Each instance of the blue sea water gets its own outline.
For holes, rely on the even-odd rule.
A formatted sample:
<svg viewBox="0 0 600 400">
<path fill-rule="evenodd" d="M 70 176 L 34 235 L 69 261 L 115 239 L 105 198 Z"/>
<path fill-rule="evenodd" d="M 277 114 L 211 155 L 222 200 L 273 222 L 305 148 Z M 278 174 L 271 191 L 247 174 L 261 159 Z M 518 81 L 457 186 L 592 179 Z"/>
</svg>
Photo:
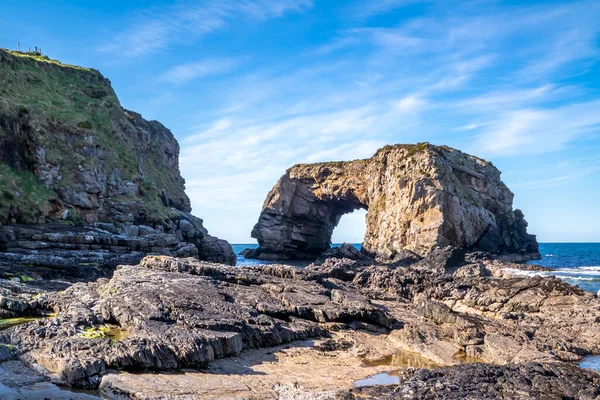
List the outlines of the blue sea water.
<svg viewBox="0 0 600 400">
<path fill-rule="evenodd" d="M 523 274 L 553 275 L 573 285 L 577 285 L 583 289 L 595 293 L 600 290 L 600 243 L 540 243 L 541 260 L 530 261 L 530 263 L 544 266 L 552 269 L 552 272 L 523 272 Z M 235 253 L 238 254 L 238 265 L 243 266 L 249 266 L 267 263 L 266 261 L 246 259 L 239 255 L 245 248 L 257 248 L 258 244 L 234 244 L 233 247 Z M 361 244 L 352 244 L 359 249 Z M 338 246 L 341 244 L 334 244 L 331 246 Z"/>
<path fill-rule="evenodd" d="M 543 259 L 539 260 L 531 261 L 530 264 L 535 264 L 547 267 L 553 270 L 549 272 L 533 272 L 527 274 L 535 274 L 545 276 L 553 275 L 573 285 L 576 285 L 585 290 L 595 293 L 600 290 L 600 243 L 541 243 L 539 247 Z"/>
<path fill-rule="evenodd" d="M 237 266 L 253 266 L 262 264 L 266 264 L 279 263 L 274 261 L 273 262 L 261 260 L 246 259 L 244 256 L 240 255 L 241 252 L 246 249 L 254 249 L 258 248 L 258 244 L 254 243 L 255 244 L 232 244 L 233 251 L 237 256 Z M 359 250 L 361 249 L 361 244 L 351 244 Z M 338 247 L 342 245 L 341 243 L 334 243 L 331 247 Z M 311 262 L 307 262 L 303 264 L 307 265 Z M 293 263 L 296 265 L 301 263 Z"/>
</svg>

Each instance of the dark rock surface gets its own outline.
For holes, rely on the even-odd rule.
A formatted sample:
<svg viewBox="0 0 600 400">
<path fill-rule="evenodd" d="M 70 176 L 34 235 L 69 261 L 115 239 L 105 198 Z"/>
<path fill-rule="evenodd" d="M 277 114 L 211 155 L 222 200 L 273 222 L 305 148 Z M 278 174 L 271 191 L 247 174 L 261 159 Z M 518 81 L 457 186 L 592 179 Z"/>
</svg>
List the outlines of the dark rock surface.
<svg viewBox="0 0 600 400">
<path fill-rule="evenodd" d="M 532 363 L 515 365 L 511 364 L 502 366 L 477 363 L 433 370 L 410 370 L 402 372 L 400 384 L 396 385 L 358 388 L 337 395 L 336 400 L 386 400 L 391 399 L 430 400 L 438 399 L 451 400 L 475 399 L 479 400 L 512 399 L 573 399 L 588 400 L 600 398 L 600 375 L 594 372 L 580 369 L 576 366 L 565 364 L 546 364 Z"/>
<path fill-rule="evenodd" d="M 592 294 L 552 277 L 515 278 L 511 277 L 496 278 L 492 276 L 502 273 L 498 267 L 505 268 L 514 266 L 496 261 L 487 261 L 480 264 L 467 264 L 451 275 L 415 268 L 389 270 L 383 267 L 368 267 L 357 273 L 351 285 L 360 288 L 361 293 L 372 301 L 390 308 L 392 315 L 404 322 L 404 328 L 390 334 L 404 349 L 419 353 L 441 364 L 453 364 L 457 356 L 501 364 L 512 362 L 541 361 L 558 361 L 571 362 L 580 360 L 585 355 L 600 354 L 600 343 L 597 338 L 600 333 L 600 312 L 598 299 Z M 466 274 L 465 270 L 481 272 L 478 274 Z M 380 304 L 375 299 L 381 299 Z"/>
<path fill-rule="evenodd" d="M 563 385 L 561 376 L 572 371 L 574 380 L 588 379 L 589 374 L 562 364 L 578 361 L 585 355 L 600 354 L 600 306 L 595 296 L 554 278 L 500 278 L 503 269 L 514 265 L 481 257 L 458 268 L 452 275 L 418 261 L 411 267 L 360 266 L 355 260 L 330 258 L 322 264 L 301 268 L 282 265 L 267 265 L 239 268 L 188 259 L 154 256 L 145 258 L 138 266 L 120 266 L 112 278 L 89 283 L 78 283 L 64 290 L 40 290 L 24 284 L 0 282 L 2 289 L 0 306 L 7 315 L 16 316 L 27 313 L 55 312 L 58 316 L 41 319 L 0 332 L 0 342 L 15 347 L 13 357 L 18 357 L 31 366 L 38 365 L 56 382 L 86 388 L 96 388 L 110 371 L 169 371 L 184 368 L 202 368 L 214 359 L 239 355 L 242 350 L 275 346 L 294 341 L 327 336 L 333 331 L 363 329 L 383 335 L 389 346 L 415 352 L 441 365 L 460 364 L 464 359 L 501 365 L 513 363 L 514 367 L 473 367 L 483 382 L 494 377 L 518 378 L 521 374 L 536 385 L 524 386 L 524 398 L 537 398 L 539 379 L 556 379 L 542 368 L 557 364 L 557 385 Z M 461 367 L 453 367 L 438 374 L 448 374 L 447 382 L 460 381 Z M 436 389 L 438 380 L 422 385 L 423 393 Z M 498 384 L 510 393 L 513 383 L 500 380 Z M 481 392 L 467 387 L 463 394 L 472 390 L 474 399 Z M 367 392 L 371 395 L 389 395 L 385 392 Z M 535 367 L 532 362 L 544 363 L 544 367 Z M 596 388 L 593 378 L 588 389 Z M 441 257 L 444 266 L 449 257 Z"/>
<path fill-rule="evenodd" d="M 334 247 L 327 250 L 315 261 L 315 264 L 320 265 L 324 263 L 328 259 L 347 259 L 355 261 L 357 265 L 366 266 L 376 264 L 376 261 L 372 258 L 362 253 L 352 245 L 347 243 L 343 243 L 340 247 Z"/>
<path fill-rule="evenodd" d="M 17 346 L 27 359 L 43 367 L 59 381 L 80 387 L 96 388 L 107 369 L 130 369 L 171 370 L 188 367 L 199 368 L 215 358 L 238 355 L 244 348 L 268 347 L 297 340 L 326 335 L 325 323 L 360 320 L 390 328 L 396 323 L 384 310 L 371 304 L 367 298 L 339 287 L 330 289 L 316 281 L 328 281 L 317 273 L 304 274 L 301 269 L 279 266 L 267 266 L 239 269 L 187 259 L 163 257 L 147 257 L 140 266 L 120 267 L 112 279 L 89 283 L 79 283 L 60 293 L 49 293 L 42 301 L 59 316 L 16 327 L 0 333 L 0 341 Z M 108 338 L 90 338 L 85 335 L 93 327 L 100 327 L 108 323 L 128 332 L 128 337 L 113 342 Z"/>
<path fill-rule="evenodd" d="M 102 399 L 99 395 L 70 391 L 46 381 L 44 375 L 33 370 L 20 361 L 16 360 L 9 360 L 0 363 L 0 398 L 4 400 L 98 400 Z"/>
<path fill-rule="evenodd" d="M 433 248 L 451 246 L 471 251 L 480 250 L 507 257 L 513 261 L 539 258 L 537 242 L 526 230 L 527 225 L 521 212 L 512 208 L 513 194 L 500 179 L 500 173 L 491 163 L 451 148 L 425 144 L 387 146 L 381 149 L 370 159 L 294 166 L 283 175 L 267 196 L 258 222 L 251 233 L 259 241 L 259 248 L 251 255 L 264 260 L 316 258 L 329 248 L 332 234 L 342 215 L 361 208 L 367 210 L 367 229 L 362 248 L 363 253 L 387 262 L 393 261 L 399 253 L 408 250 L 425 257 Z"/>
</svg>

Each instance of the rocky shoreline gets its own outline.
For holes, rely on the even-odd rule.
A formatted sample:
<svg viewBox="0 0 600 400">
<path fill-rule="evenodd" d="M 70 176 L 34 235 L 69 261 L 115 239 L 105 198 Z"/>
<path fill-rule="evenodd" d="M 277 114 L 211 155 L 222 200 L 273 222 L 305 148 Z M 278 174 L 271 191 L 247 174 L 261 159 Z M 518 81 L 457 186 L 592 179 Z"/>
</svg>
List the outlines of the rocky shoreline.
<svg viewBox="0 0 600 400">
<path fill-rule="evenodd" d="M 264 397 L 255 397 L 251 389 L 242 398 L 297 398 L 302 391 L 304 398 L 393 398 L 400 393 L 407 398 L 458 398 L 465 395 L 477 398 L 485 391 L 481 385 L 464 385 L 465 376 L 474 376 L 490 385 L 489 398 L 494 398 L 494 390 L 505 393 L 505 398 L 542 398 L 540 393 L 579 393 L 572 398 L 593 398 L 592 393 L 600 394 L 600 377 L 572 365 L 587 355 L 600 354 L 600 305 L 596 296 L 551 277 L 510 277 L 504 270 L 520 267 L 477 252 L 457 261 L 455 249 L 447 248 L 417 261 L 406 260 L 406 265 L 365 265 L 365 259 L 329 258 L 305 268 L 281 265 L 236 268 L 187 258 L 152 256 L 144 258 L 138 266 L 119 266 L 112 277 L 78 283 L 59 291 L 31 289 L 29 284 L 2 283 L 0 307 L 6 315 L 15 316 L 49 313 L 57 314 L 0 331 L 5 366 L 19 362 L 43 373 L 52 382 L 76 388 L 99 389 L 110 398 L 160 398 L 181 393 L 180 383 L 162 386 L 156 395 L 140 386 L 144 373 L 169 372 L 187 369 L 198 393 L 185 392 L 186 398 L 219 398 L 214 385 L 225 393 L 234 392 L 235 382 L 224 378 L 215 383 L 211 365 L 222 373 L 242 373 L 237 365 L 224 361 L 265 349 L 289 344 L 293 348 L 307 340 L 318 340 L 304 350 L 297 350 L 309 365 L 319 365 L 314 346 L 334 352 L 330 360 L 341 360 L 351 352 L 374 360 L 401 350 L 418 354 L 435 365 L 452 366 L 438 371 L 406 370 L 399 385 L 372 389 L 351 389 L 353 380 L 346 380 L 333 392 L 307 379 L 299 386 L 287 381 L 275 382 L 277 369 L 298 367 L 275 362 L 260 380 Z M 361 362 L 339 367 L 339 374 L 361 379 Z M 244 385 L 254 386 L 253 369 L 248 368 Z M 350 245 L 332 253 L 348 255 Z M 514 380 L 534 383 L 517 388 Z M 371 338 L 361 345 L 360 334 Z M 110 334 L 110 328 L 122 332 L 117 336 Z M 498 376 L 506 377 L 491 385 Z M 208 371 L 192 373 L 190 369 Z"/>
</svg>

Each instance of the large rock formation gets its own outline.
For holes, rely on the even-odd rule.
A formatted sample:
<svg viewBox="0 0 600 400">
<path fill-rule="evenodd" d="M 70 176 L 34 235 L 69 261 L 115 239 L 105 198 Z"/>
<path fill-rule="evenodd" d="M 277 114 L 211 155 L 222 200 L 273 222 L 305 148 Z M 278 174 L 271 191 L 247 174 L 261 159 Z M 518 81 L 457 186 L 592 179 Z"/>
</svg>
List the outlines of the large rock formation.
<svg viewBox="0 0 600 400">
<path fill-rule="evenodd" d="M 267 196 L 258 222 L 251 233 L 260 245 L 252 256 L 263 259 L 315 258 L 329 248 L 332 234 L 342 215 L 361 208 L 367 210 L 367 229 L 362 248 L 363 253 L 391 262 L 404 251 L 409 250 L 422 256 L 437 247 L 453 246 L 471 251 L 482 250 L 521 261 L 540 257 L 535 236 L 526 233 L 527 224 L 521 211 L 512 209 L 513 194 L 500 179 L 500 171 L 490 163 L 452 148 L 424 143 L 416 145 L 397 145 L 381 148 L 371 159 L 340 162 L 295 165 L 285 173 Z"/>
<path fill-rule="evenodd" d="M 33 225 L 57 221 L 75 226 L 102 229 L 113 236 L 109 242 L 118 242 L 120 236 L 136 237 L 163 233 L 172 235 L 177 242 L 194 244 L 198 250 L 185 254 L 222 262 L 235 262 L 235 257 L 228 243 L 209 236 L 201 220 L 190 215 L 191 207 L 179 169 L 179 145 L 171 132 L 158 122 L 145 120 L 138 114 L 122 108 L 108 80 L 95 70 L 66 65 L 34 53 L 22 53 L 0 50 L 0 188 L 0 225 Z M 22 243 L 32 240 L 23 229 L 4 228 L 0 234 L 0 250 L 15 249 L 17 254 L 30 250 L 68 249 L 70 242 L 55 236 L 50 240 L 43 239 L 42 248 L 23 248 Z M 115 247 L 106 241 L 102 243 L 82 243 L 102 246 L 90 250 L 123 251 L 146 251 L 145 246 Z M 154 251 L 160 252 L 161 245 L 154 245 Z"/>
</svg>

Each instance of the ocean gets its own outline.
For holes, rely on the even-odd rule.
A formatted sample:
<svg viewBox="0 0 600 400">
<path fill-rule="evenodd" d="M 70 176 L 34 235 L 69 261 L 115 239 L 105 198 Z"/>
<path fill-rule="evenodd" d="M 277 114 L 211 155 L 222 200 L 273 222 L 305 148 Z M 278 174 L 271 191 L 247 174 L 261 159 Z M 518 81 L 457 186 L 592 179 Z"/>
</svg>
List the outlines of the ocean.
<svg viewBox="0 0 600 400">
<path fill-rule="evenodd" d="M 239 254 L 246 249 L 254 249 L 258 248 L 258 244 L 254 243 L 255 244 L 232 244 L 233 251 L 237 256 L 237 266 L 253 266 L 263 264 L 267 264 L 282 263 L 275 261 L 270 261 L 247 259 Z M 310 264 L 310 260 L 305 262 L 294 262 L 294 265 L 302 266 L 303 264 L 307 265 Z M 357 244 L 351 244 L 359 250 L 361 249 L 361 243 Z M 342 245 L 342 243 L 334 243 L 331 247 L 338 247 Z"/>
<path fill-rule="evenodd" d="M 553 275 L 573 285 L 577 285 L 583 289 L 591 292 L 596 293 L 600 290 L 600 243 L 540 243 L 539 247 L 542 259 L 529 262 L 531 264 L 535 264 L 547 267 L 553 270 L 549 272 L 521 272 L 527 275 L 540 275 L 544 276 Z"/>
<path fill-rule="evenodd" d="M 530 263 L 552 268 L 552 272 L 536 272 L 526 271 L 518 272 L 527 275 L 532 275 L 536 274 L 545 276 L 552 275 L 564 280 L 569 283 L 580 287 L 585 290 L 595 293 L 600 290 L 600 243 L 540 243 L 540 252 L 542 256 L 541 260 L 530 261 Z M 268 263 L 260 260 L 249 260 L 239 255 L 245 248 L 257 248 L 258 244 L 234 244 L 233 247 L 234 252 L 238 255 L 238 266 L 249 266 Z M 356 247 L 360 249 L 360 244 L 352 244 Z M 338 246 L 341 244 L 334 244 L 331 246 Z"/>
</svg>

